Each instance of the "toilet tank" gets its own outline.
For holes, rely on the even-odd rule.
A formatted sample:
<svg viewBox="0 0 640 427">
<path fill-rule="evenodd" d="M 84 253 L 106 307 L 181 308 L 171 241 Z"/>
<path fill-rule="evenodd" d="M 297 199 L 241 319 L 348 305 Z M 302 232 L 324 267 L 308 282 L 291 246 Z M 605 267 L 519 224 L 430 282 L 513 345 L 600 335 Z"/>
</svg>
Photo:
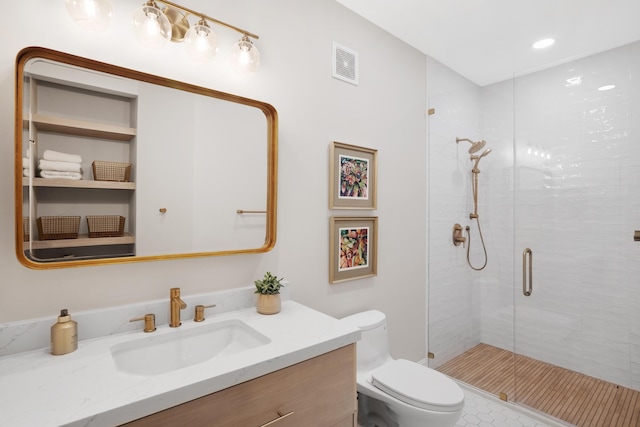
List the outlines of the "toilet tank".
<svg viewBox="0 0 640 427">
<path fill-rule="evenodd" d="M 381 312 L 377 310 L 371 310 L 350 315 L 340 320 L 346 322 L 350 325 L 361 329 L 361 338 L 357 343 L 357 359 L 358 371 L 366 371 L 374 369 L 391 359 L 388 346 L 388 341 L 386 320 L 386 316 Z"/>
</svg>

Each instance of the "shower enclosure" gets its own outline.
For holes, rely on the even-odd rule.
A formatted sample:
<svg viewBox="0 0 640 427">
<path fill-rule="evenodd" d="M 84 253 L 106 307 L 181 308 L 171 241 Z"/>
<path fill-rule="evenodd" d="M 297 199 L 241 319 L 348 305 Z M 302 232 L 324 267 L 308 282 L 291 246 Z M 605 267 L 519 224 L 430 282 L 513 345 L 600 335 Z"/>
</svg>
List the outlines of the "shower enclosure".
<svg viewBox="0 0 640 427">
<path fill-rule="evenodd" d="M 428 335 L 429 365 L 469 383 L 481 379 L 476 385 L 511 402 L 529 406 L 578 425 L 640 426 L 640 241 L 634 241 L 634 230 L 640 230 L 640 41 L 622 47 L 480 88 L 432 60 L 429 64 L 429 107 L 436 110 L 429 120 Z M 485 140 L 493 153 L 482 160 L 478 204 L 488 256 L 487 268 L 477 272 L 468 267 L 464 248 L 452 244 L 451 231 L 452 224 L 470 225 L 475 243 L 480 240 L 469 217 L 473 204 L 471 167 L 467 147 L 455 142 L 460 134 L 473 140 Z M 577 398 L 580 392 L 533 398 L 542 380 L 557 378 L 556 387 L 573 381 L 573 376 L 596 397 L 597 416 L 586 412 Z M 471 373 L 451 374 L 450 364 L 465 357 Z M 482 262 L 482 246 L 478 244 L 470 252 L 471 262 Z"/>
</svg>

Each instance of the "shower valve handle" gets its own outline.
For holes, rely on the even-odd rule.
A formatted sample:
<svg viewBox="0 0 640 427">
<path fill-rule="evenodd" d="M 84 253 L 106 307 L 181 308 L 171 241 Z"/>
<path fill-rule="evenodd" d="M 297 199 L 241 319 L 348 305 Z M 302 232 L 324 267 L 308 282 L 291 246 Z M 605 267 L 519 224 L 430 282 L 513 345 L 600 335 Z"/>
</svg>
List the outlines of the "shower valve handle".
<svg viewBox="0 0 640 427">
<path fill-rule="evenodd" d="M 465 247 L 466 237 L 463 236 L 463 229 L 461 225 L 457 223 L 453 226 L 453 243 L 455 246 L 459 246 L 462 242 L 463 248 Z"/>
</svg>

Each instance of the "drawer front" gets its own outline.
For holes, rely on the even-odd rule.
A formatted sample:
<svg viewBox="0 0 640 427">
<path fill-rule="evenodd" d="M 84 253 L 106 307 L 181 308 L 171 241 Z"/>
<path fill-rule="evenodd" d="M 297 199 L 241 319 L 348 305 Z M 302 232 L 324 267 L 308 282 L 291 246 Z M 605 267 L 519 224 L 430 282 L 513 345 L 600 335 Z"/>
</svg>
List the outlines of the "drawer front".
<svg viewBox="0 0 640 427">
<path fill-rule="evenodd" d="M 225 427 L 265 426 L 276 427 L 301 427 L 354 426 L 354 415 L 357 409 L 355 371 L 356 367 L 355 354 L 355 344 L 353 344 L 258 378 L 140 419 L 124 425 L 134 427 L 151 426 L 155 427 L 191 425 Z"/>
</svg>

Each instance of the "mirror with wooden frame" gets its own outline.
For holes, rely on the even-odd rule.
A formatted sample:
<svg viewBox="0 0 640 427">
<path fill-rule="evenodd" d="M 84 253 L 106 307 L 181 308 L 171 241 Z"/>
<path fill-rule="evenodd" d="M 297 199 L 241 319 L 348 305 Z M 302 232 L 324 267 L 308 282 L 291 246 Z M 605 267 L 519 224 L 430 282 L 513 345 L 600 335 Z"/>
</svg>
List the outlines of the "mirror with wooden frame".
<svg viewBox="0 0 640 427">
<path fill-rule="evenodd" d="M 277 156 L 277 111 L 269 104 L 44 48 L 30 47 L 19 52 L 16 62 L 15 157 L 15 217 L 16 253 L 20 262 L 30 268 L 41 269 L 182 258 L 267 252 L 272 249 L 276 240 Z"/>
</svg>

